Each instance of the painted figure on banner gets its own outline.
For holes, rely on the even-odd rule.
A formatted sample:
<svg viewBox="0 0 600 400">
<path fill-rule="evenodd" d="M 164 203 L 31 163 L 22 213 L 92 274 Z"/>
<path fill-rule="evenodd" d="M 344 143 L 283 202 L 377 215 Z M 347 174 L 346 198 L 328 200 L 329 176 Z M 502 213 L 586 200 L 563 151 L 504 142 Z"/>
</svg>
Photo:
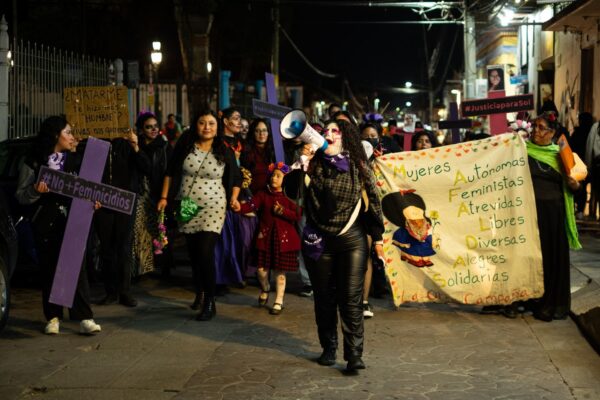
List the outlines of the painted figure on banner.
<svg viewBox="0 0 600 400">
<path fill-rule="evenodd" d="M 383 213 L 390 221 L 399 227 L 393 234 L 392 242 L 399 250 L 401 255 L 401 259 L 418 268 L 429 267 L 435 265 L 430 258 L 436 254 L 434 246 L 433 224 L 431 219 L 426 216 L 426 206 L 422 197 L 415 193 L 415 190 L 411 189 L 385 195 L 382 200 Z"/>
</svg>

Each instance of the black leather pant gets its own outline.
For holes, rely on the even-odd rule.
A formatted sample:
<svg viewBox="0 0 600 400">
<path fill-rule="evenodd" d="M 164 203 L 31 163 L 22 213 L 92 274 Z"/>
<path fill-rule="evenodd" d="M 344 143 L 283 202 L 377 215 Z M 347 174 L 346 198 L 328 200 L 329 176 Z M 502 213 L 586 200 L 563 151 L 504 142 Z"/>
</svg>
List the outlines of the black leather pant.
<svg viewBox="0 0 600 400">
<path fill-rule="evenodd" d="M 362 356 L 364 336 L 364 325 L 362 304 L 363 288 L 368 252 L 367 237 L 361 223 L 357 221 L 344 235 L 325 238 L 325 247 L 323 253 L 317 261 L 305 256 L 305 261 L 314 292 L 314 298 L 315 314 L 320 344 L 324 348 L 337 348 L 337 312 L 339 308 L 344 340 L 344 359 L 348 360 L 349 356 Z"/>
</svg>

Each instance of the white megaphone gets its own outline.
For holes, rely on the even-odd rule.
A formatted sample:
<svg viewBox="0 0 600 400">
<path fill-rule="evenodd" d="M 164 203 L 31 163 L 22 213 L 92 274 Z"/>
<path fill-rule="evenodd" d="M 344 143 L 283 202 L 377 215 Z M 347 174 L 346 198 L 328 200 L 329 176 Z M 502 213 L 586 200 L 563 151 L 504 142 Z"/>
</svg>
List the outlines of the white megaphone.
<svg viewBox="0 0 600 400">
<path fill-rule="evenodd" d="M 306 143 L 311 144 L 314 150 L 324 150 L 328 147 L 328 143 L 321 134 L 320 134 L 310 126 L 307 121 L 306 114 L 301 110 L 292 110 L 285 115 L 280 124 L 280 134 L 285 139 L 293 139 L 297 138 Z"/>
</svg>

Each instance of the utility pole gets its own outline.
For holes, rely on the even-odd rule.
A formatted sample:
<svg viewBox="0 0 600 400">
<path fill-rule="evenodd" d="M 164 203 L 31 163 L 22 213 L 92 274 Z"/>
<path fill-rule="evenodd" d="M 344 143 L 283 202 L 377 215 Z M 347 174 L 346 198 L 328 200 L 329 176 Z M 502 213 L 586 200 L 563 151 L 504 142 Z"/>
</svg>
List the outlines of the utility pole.
<svg viewBox="0 0 600 400">
<path fill-rule="evenodd" d="M 467 99 L 471 99 L 475 98 L 476 70 L 476 43 L 475 20 L 474 16 L 468 12 L 466 5 L 465 4 L 464 13 L 464 69 L 463 92 L 463 98 Z"/>
<path fill-rule="evenodd" d="M 280 13 L 279 0 L 274 0 L 274 6 L 272 10 L 273 28 L 273 41 L 272 56 L 271 65 L 272 73 L 275 77 L 276 85 L 278 85 L 279 75 L 279 48 L 280 46 L 279 35 Z"/>
</svg>

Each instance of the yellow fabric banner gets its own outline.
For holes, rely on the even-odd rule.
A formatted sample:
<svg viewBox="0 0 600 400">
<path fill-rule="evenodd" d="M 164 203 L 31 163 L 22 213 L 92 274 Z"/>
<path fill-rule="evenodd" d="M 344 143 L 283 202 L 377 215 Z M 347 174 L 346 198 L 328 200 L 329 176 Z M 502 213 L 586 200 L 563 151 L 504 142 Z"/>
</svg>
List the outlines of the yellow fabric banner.
<svg viewBox="0 0 600 400">
<path fill-rule="evenodd" d="M 405 302 L 455 302 L 480 305 L 509 304 L 515 301 L 541 297 L 543 293 L 543 272 L 534 194 L 529 170 L 526 147 L 520 135 L 504 134 L 487 139 L 424 150 L 383 155 L 376 160 L 374 167 L 383 207 L 385 228 L 384 239 L 385 267 L 396 307 Z"/>
</svg>

